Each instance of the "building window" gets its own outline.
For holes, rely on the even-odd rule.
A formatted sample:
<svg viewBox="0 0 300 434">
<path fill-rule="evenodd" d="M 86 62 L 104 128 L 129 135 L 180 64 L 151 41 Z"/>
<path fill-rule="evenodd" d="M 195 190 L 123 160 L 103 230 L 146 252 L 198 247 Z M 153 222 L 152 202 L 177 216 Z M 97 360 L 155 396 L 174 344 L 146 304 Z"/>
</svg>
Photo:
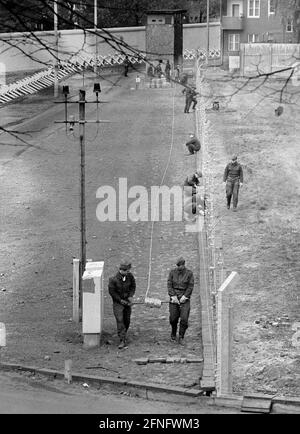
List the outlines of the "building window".
<svg viewBox="0 0 300 434">
<path fill-rule="evenodd" d="M 240 47 L 240 34 L 229 34 L 228 37 L 228 51 L 239 51 Z"/>
<path fill-rule="evenodd" d="M 275 0 L 268 0 L 268 13 L 269 17 L 270 15 L 274 15 L 276 11 Z"/>
<path fill-rule="evenodd" d="M 259 18 L 260 16 L 260 0 L 248 0 L 248 17 L 253 18 Z"/>
<path fill-rule="evenodd" d="M 292 18 L 288 18 L 287 21 L 286 28 L 286 32 L 293 32 L 294 28 L 293 24 L 293 20 Z"/>
<path fill-rule="evenodd" d="M 258 43 L 259 41 L 259 35 L 257 34 L 248 34 L 248 43 Z"/>
</svg>

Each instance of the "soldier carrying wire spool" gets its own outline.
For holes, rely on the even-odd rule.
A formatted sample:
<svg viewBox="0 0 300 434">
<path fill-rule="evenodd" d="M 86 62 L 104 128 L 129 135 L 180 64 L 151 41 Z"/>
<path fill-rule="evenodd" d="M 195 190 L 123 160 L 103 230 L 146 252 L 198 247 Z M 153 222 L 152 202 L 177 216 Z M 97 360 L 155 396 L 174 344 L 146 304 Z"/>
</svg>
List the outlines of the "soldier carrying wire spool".
<svg viewBox="0 0 300 434">
<path fill-rule="evenodd" d="M 193 272 L 185 267 L 185 259 L 181 256 L 176 262 L 177 268 L 171 270 L 167 281 L 168 293 L 170 297 L 169 308 L 170 317 L 169 318 L 172 330 L 171 333 L 171 341 L 176 341 L 177 328 L 179 320 L 180 319 L 178 344 L 184 345 L 184 339 L 185 333 L 188 327 L 188 320 L 190 312 L 190 299 L 194 286 L 194 279 Z"/>
<path fill-rule="evenodd" d="M 119 349 L 123 349 L 126 345 L 126 334 L 130 324 L 132 300 L 136 289 L 136 283 L 133 274 L 130 272 L 131 266 L 130 262 L 125 261 L 120 264 L 118 273 L 109 279 L 108 287 L 109 293 L 113 300 L 113 311 L 117 325 L 117 330 L 120 340 Z"/>
</svg>

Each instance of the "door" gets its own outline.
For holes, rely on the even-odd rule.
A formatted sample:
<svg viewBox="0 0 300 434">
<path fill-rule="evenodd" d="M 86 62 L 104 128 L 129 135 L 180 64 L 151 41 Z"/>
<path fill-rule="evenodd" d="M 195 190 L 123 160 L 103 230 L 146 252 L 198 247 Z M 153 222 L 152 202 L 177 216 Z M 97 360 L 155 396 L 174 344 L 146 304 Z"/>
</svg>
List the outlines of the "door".
<svg viewBox="0 0 300 434">
<path fill-rule="evenodd" d="M 240 5 L 238 4 L 233 4 L 232 7 L 232 16 L 235 17 L 240 17 Z"/>
</svg>

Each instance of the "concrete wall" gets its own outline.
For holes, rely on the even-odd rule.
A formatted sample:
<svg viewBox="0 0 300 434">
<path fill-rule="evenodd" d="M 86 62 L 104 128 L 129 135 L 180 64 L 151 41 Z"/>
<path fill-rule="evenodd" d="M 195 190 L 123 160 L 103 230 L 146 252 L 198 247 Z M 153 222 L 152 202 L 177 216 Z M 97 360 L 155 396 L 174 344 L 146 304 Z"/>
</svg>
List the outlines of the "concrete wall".
<svg viewBox="0 0 300 434">
<path fill-rule="evenodd" d="M 197 23 L 195 24 L 185 24 L 183 27 L 183 50 L 188 49 L 198 49 L 198 48 L 206 50 L 207 46 L 207 24 Z M 210 23 L 209 30 L 209 35 L 210 49 L 220 49 L 220 37 L 221 32 L 220 27 L 220 23 L 216 22 L 217 23 Z"/>
<path fill-rule="evenodd" d="M 0 34 L 0 63 L 5 64 L 7 73 L 21 71 L 33 71 L 45 68 L 45 66 L 53 64 L 53 54 L 55 54 L 55 41 L 53 32 L 35 32 L 34 36 L 20 33 Z M 117 44 L 112 41 L 109 33 L 118 38 L 123 39 L 125 43 L 140 51 L 145 52 L 146 46 L 145 27 L 141 27 L 115 28 L 103 30 L 98 38 L 98 54 L 104 56 L 114 54 L 118 49 Z M 87 31 L 85 33 L 81 30 L 64 30 L 59 32 L 58 52 L 60 59 L 66 60 L 75 53 L 84 55 L 94 53 L 95 41 L 95 37 L 91 32 Z M 183 49 L 194 49 L 201 48 L 206 49 L 207 31 L 206 24 L 185 24 L 183 30 Z M 210 28 L 210 47 L 220 49 L 220 23 L 211 23 Z M 45 48 L 50 47 L 50 52 Z"/>
<path fill-rule="evenodd" d="M 241 44 L 240 60 L 241 76 L 257 75 L 258 68 L 261 73 L 267 73 L 281 69 L 285 67 L 293 65 L 300 57 L 300 44 Z M 290 75 L 290 71 L 280 73 L 281 77 L 286 77 Z M 276 74 L 276 79 L 280 75 Z"/>
</svg>

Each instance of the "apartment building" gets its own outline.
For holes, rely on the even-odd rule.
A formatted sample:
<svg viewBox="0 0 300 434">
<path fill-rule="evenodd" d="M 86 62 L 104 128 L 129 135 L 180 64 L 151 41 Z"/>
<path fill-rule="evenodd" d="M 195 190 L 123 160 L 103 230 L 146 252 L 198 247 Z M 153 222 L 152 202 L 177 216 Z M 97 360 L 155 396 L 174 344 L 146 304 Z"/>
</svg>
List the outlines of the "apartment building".
<svg viewBox="0 0 300 434">
<path fill-rule="evenodd" d="M 239 56 L 240 44 L 243 43 L 297 43 L 297 33 L 294 28 L 294 11 L 279 11 L 276 7 L 276 0 L 223 0 L 221 21 L 222 25 L 222 36 L 223 62 L 226 67 L 229 62 L 229 57 L 233 58 Z"/>
</svg>

